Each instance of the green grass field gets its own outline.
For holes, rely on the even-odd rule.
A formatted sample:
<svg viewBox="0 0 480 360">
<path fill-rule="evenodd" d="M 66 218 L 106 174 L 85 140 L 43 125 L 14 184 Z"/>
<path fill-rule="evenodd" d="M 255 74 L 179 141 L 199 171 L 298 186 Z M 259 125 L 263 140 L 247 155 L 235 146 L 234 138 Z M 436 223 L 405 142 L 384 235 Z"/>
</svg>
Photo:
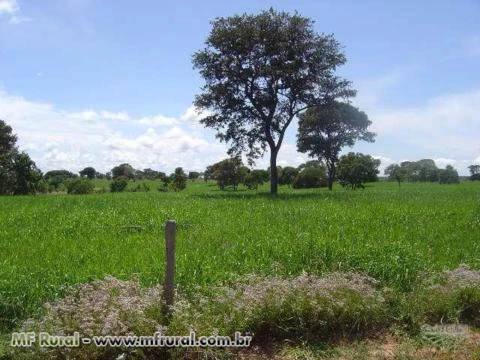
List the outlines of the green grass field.
<svg viewBox="0 0 480 360">
<path fill-rule="evenodd" d="M 302 190 L 281 189 L 278 198 L 269 198 L 267 186 L 254 192 L 245 190 L 220 192 L 215 185 L 196 182 L 180 193 L 163 193 L 156 190 L 158 186 L 154 183 L 150 192 L 105 193 L 81 196 L 67 195 L 53 195 L 0 198 L 0 332 L 7 333 L 24 319 L 34 314 L 43 303 L 62 295 L 68 287 L 110 274 L 122 279 L 129 279 L 137 273 L 145 287 L 162 281 L 164 255 L 163 226 L 166 219 L 176 219 L 178 223 L 176 280 L 179 288 L 187 292 L 196 286 L 232 279 L 245 274 L 297 275 L 303 272 L 321 274 L 336 270 L 360 270 L 381 281 L 383 285 L 402 291 L 411 291 L 428 274 L 466 264 L 480 270 L 480 183 L 466 182 L 458 185 L 414 184 L 375 183 L 363 190 L 347 191 L 338 186 L 331 192 L 325 189 Z"/>
</svg>

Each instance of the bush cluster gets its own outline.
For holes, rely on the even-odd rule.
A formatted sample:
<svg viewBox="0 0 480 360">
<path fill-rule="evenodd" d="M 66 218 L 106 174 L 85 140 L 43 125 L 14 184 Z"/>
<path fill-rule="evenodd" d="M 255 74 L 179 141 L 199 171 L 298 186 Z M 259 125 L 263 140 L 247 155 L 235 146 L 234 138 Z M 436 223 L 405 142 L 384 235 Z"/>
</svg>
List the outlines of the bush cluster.
<svg viewBox="0 0 480 360">
<path fill-rule="evenodd" d="M 123 281 L 108 277 L 104 280 L 77 286 L 64 298 L 52 304 L 45 304 L 43 317 L 38 320 L 28 319 L 22 327 L 22 331 L 47 331 L 52 334 L 69 335 L 77 330 L 82 336 L 105 335 L 149 335 L 159 331 L 166 335 L 188 335 L 192 329 L 199 335 L 217 334 L 233 336 L 236 331 L 253 336 L 254 343 L 276 340 L 291 339 L 298 341 L 326 341 L 379 334 L 391 328 L 401 326 L 410 331 L 419 331 L 423 324 L 460 323 L 480 328 L 480 272 L 463 267 L 442 274 L 419 290 L 406 294 L 380 288 L 378 282 L 372 278 L 358 273 L 335 273 L 322 277 L 304 274 L 294 278 L 248 276 L 241 281 L 233 281 L 226 285 L 199 288 L 197 292 L 189 295 L 177 293 L 172 315 L 169 319 L 163 317 L 161 311 L 163 304 L 161 287 L 141 288 L 137 281 Z M 120 356 L 133 359 L 158 358 L 187 358 L 194 353 L 198 355 L 224 350 L 190 349 L 128 348 L 101 348 L 83 344 L 80 348 L 49 348 L 13 349 L 10 358 L 37 359 L 106 359 Z"/>
<path fill-rule="evenodd" d="M 128 184 L 128 179 L 123 177 L 121 177 L 114 179 L 110 184 L 110 191 L 113 192 L 123 192 L 126 188 Z"/>
<path fill-rule="evenodd" d="M 94 189 L 94 185 L 92 181 L 84 178 L 78 178 L 67 181 L 66 186 L 68 195 L 69 194 L 88 194 L 93 193 Z"/>
</svg>

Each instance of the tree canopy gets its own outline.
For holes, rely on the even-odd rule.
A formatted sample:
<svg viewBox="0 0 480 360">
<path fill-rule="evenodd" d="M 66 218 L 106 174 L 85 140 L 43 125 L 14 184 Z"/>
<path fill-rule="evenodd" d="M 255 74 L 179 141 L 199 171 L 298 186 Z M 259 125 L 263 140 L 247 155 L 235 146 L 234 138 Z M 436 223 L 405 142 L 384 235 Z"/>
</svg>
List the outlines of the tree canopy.
<svg viewBox="0 0 480 360">
<path fill-rule="evenodd" d="M 454 184 L 459 183 L 459 176 L 457 171 L 451 165 L 447 165 L 445 169 L 439 169 L 438 172 L 438 179 L 440 184 Z"/>
<path fill-rule="evenodd" d="M 135 176 L 135 170 L 131 165 L 127 163 L 124 163 L 119 165 L 112 168 L 111 173 L 113 178 L 124 177 L 128 179 L 133 179 Z"/>
<path fill-rule="evenodd" d="M 364 187 L 363 183 L 377 181 L 378 179 L 377 175 L 379 172 L 378 168 L 380 164 L 380 160 L 374 158 L 369 155 L 351 152 L 341 157 L 338 166 L 338 178 L 343 186 L 354 189 Z"/>
<path fill-rule="evenodd" d="M 286 130 L 295 116 L 309 107 L 321 105 L 338 98 L 347 98 L 355 95 L 355 91 L 350 88 L 350 82 L 335 75 L 336 68 L 345 63 L 346 59 L 339 44 L 332 35 L 317 34 L 313 28 L 313 20 L 296 14 L 291 14 L 270 9 L 257 15 L 244 14 L 225 18 L 218 18 L 212 21 L 212 29 L 206 41 L 206 47 L 193 55 L 193 64 L 205 81 L 200 94 L 196 96 L 195 105 L 202 110 L 208 110 L 212 113 L 202 119 L 201 123 L 216 130 L 219 139 L 230 144 L 229 154 L 235 156 L 245 151 L 250 164 L 263 155 L 267 148 L 270 149 L 271 193 L 276 194 L 278 190 L 277 155 L 282 144 Z"/>
<path fill-rule="evenodd" d="M 476 164 L 473 164 L 468 167 L 471 175 L 470 178 L 472 181 L 476 180 L 480 180 L 480 165 Z"/>
<path fill-rule="evenodd" d="M 12 128 L 0 119 L 0 194 L 24 194 L 35 193 L 42 178 L 42 173 L 36 166 L 27 153 L 19 151 L 16 145 L 17 137 L 13 132 Z"/>
<path fill-rule="evenodd" d="M 400 183 L 404 181 L 407 179 L 408 173 L 406 167 L 403 167 L 397 164 L 392 164 L 385 168 L 384 174 L 387 175 L 389 180 L 393 180 L 397 181 L 399 186 L 402 184 Z"/>
<path fill-rule="evenodd" d="M 390 180 L 396 180 L 399 184 L 403 181 L 414 182 L 429 182 L 452 183 L 457 183 L 459 179 L 458 173 L 450 164 L 444 169 L 439 169 L 433 159 L 422 159 L 417 161 L 404 161 L 399 164 L 390 164 L 385 170 L 385 175 L 387 175 Z"/>
<path fill-rule="evenodd" d="M 299 152 L 307 153 L 311 157 L 324 160 L 328 171 L 328 186 L 331 191 L 336 172 L 336 166 L 339 160 L 339 154 L 343 147 L 347 146 L 352 147 L 358 139 L 369 142 L 373 142 L 375 134 L 367 130 L 371 123 L 366 114 L 350 104 L 336 101 L 323 105 L 310 108 L 299 115 L 299 125 L 297 137 L 297 148 Z"/>
<path fill-rule="evenodd" d="M 207 166 L 207 171 L 210 175 L 210 178 L 216 180 L 219 187 L 222 190 L 229 186 L 233 187 L 234 190 L 236 190 L 239 184 L 243 182 L 249 170 L 244 165 L 240 157 L 235 157 L 231 158 L 227 158 L 208 167 Z"/>
<path fill-rule="evenodd" d="M 173 190 L 176 191 L 181 191 L 185 189 L 187 184 L 187 180 L 188 178 L 182 167 L 177 167 L 174 172 L 170 177 Z"/>
<path fill-rule="evenodd" d="M 91 180 L 95 178 L 97 174 L 97 171 L 92 167 L 87 167 L 85 168 L 79 172 L 79 173 L 81 177 L 85 177 Z"/>
</svg>

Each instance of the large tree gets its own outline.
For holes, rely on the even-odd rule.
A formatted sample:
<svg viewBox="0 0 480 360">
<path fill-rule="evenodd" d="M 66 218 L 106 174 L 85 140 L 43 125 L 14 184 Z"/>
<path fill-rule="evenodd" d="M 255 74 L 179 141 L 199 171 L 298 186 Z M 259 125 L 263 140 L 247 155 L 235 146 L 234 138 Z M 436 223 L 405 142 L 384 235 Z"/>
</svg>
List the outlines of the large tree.
<svg viewBox="0 0 480 360">
<path fill-rule="evenodd" d="M 205 81 L 202 91 L 196 98 L 195 105 L 202 110 L 210 110 L 210 115 L 202 118 L 201 123 L 216 130 L 219 139 L 230 144 L 229 154 L 234 156 L 245 151 L 250 165 L 268 149 L 270 150 L 271 194 L 278 194 L 277 156 L 283 141 L 286 130 L 294 118 L 301 112 L 311 107 L 320 105 L 338 98 L 347 98 L 355 95 L 355 91 L 350 88 L 351 83 L 335 75 L 336 68 L 345 63 L 346 59 L 339 44 L 332 35 L 317 34 L 313 28 L 313 21 L 297 14 L 291 14 L 270 9 L 257 15 L 244 14 L 225 18 L 218 18 L 212 21 L 212 29 L 206 41 L 206 47 L 193 55 L 193 64 L 200 72 Z"/>
<path fill-rule="evenodd" d="M 42 174 L 35 164 L 25 152 L 19 152 L 16 145 L 17 137 L 13 132 L 11 127 L 2 120 L 0 120 L 0 194 L 27 194 L 36 192 L 38 184 L 42 178 Z"/>
<path fill-rule="evenodd" d="M 299 115 L 299 126 L 297 136 L 297 148 L 299 152 L 308 153 L 309 157 L 314 157 L 324 161 L 328 171 L 328 186 L 331 191 L 336 173 L 336 167 L 338 163 L 340 151 L 346 146 L 352 147 L 358 139 L 373 143 L 375 134 L 367 130 L 371 123 L 366 114 L 350 104 L 336 101 L 331 102 L 331 103 L 316 107 L 311 108 Z"/>
<path fill-rule="evenodd" d="M 95 178 L 97 174 L 97 171 L 92 167 L 87 167 L 85 168 L 79 172 L 79 173 L 81 177 L 85 177 L 91 180 Z"/>
</svg>

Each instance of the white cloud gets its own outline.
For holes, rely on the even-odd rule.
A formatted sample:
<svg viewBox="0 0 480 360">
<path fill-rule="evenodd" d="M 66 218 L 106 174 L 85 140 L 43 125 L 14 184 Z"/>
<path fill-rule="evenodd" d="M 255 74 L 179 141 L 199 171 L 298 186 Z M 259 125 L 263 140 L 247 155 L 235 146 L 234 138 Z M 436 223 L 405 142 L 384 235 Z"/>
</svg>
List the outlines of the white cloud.
<svg viewBox="0 0 480 360">
<path fill-rule="evenodd" d="M 480 89 L 475 89 L 470 91 L 435 97 L 427 100 L 423 104 L 413 107 L 383 107 L 378 104 L 367 109 L 368 116 L 372 122 L 372 130 L 377 133 L 377 140 L 388 139 L 392 142 L 388 145 L 395 151 L 387 154 L 394 158 L 405 158 L 404 152 L 413 153 L 419 153 L 418 158 L 448 159 L 455 160 L 459 170 L 463 175 L 466 171 L 466 166 L 463 161 L 470 162 L 480 153 Z M 446 161 L 439 160 L 442 164 Z"/>
<path fill-rule="evenodd" d="M 124 111 L 118 112 L 100 111 L 98 112 L 94 110 L 89 109 L 78 112 L 63 112 L 63 115 L 68 118 L 75 120 L 81 120 L 86 122 L 109 121 L 128 121 L 132 118 Z"/>
<path fill-rule="evenodd" d="M 178 120 L 174 118 L 161 115 L 155 115 L 157 116 L 149 117 L 144 117 L 138 120 L 138 123 L 142 125 L 151 126 L 163 126 L 174 125 L 178 123 Z"/>
<path fill-rule="evenodd" d="M 396 161 L 395 161 L 391 158 L 386 156 L 380 155 L 372 155 L 373 158 L 376 159 L 380 160 L 379 172 L 379 176 L 383 176 L 384 174 L 385 169 L 390 165 L 396 163 L 400 163 Z"/>
<path fill-rule="evenodd" d="M 204 138 L 204 133 L 200 134 L 192 128 L 193 124 L 185 123 L 180 126 L 181 122 L 173 117 L 161 131 L 152 126 L 146 129 L 139 125 L 139 119 L 134 118 L 124 111 L 114 112 L 103 110 L 86 109 L 78 112 L 71 112 L 56 108 L 52 104 L 31 101 L 0 91 L 0 117 L 13 127 L 14 131 L 18 135 L 20 148 L 27 150 L 39 167 L 44 171 L 62 168 L 77 172 L 87 166 L 93 166 L 100 171 L 107 171 L 121 162 L 130 162 L 134 167 L 142 169 L 148 167 L 164 171 L 171 171 L 178 166 L 182 166 L 189 170 L 202 170 L 208 165 L 226 156 L 226 146 L 217 142 L 212 143 Z M 152 118 L 167 118 L 160 115 Z M 132 137 L 132 133 L 138 133 Z"/>
<path fill-rule="evenodd" d="M 7 14 L 12 15 L 19 11 L 21 9 L 20 8 L 16 0 L 0 0 L 0 14 L 6 13 Z"/>
<path fill-rule="evenodd" d="M 17 1 L 18 0 L 0 0 L 0 17 L 3 15 L 7 15 L 8 18 L 10 23 L 15 24 L 19 24 L 25 22 L 27 22 L 33 20 L 29 17 L 20 15 L 20 7 Z"/>
<path fill-rule="evenodd" d="M 180 118 L 184 121 L 188 121 L 192 122 L 197 123 L 203 118 L 212 114 L 208 111 L 202 111 L 194 106 L 195 105 L 192 105 L 188 107 L 184 113 Z"/>
<path fill-rule="evenodd" d="M 368 108 L 377 105 L 385 91 L 401 83 L 404 77 L 404 72 L 396 70 L 375 77 L 356 80 L 355 85 L 358 89 L 357 95 L 353 101 L 354 104 L 358 104 L 363 108 Z"/>
<path fill-rule="evenodd" d="M 480 109 L 480 90 L 438 97 L 431 99 L 421 106 L 410 108 L 373 110 L 369 115 L 373 123 L 372 128 L 377 132 L 379 137 L 383 135 L 393 135 L 407 142 L 427 149 L 455 154 L 462 153 L 480 153 L 480 144 L 478 140 L 480 132 L 480 123 L 479 119 Z"/>
<path fill-rule="evenodd" d="M 25 16 L 15 16 L 15 15 L 10 18 L 10 23 L 14 24 L 18 24 L 26 22 L 29 22 L 33 20 L 32 18 Z"/>
<path fill-rule="evenodd" d="M 7 121 L 18 135 L 20 148 L 27 150 L 43 171 L 59 168 L 77 171 L 86 166 L 93 166 L 100 171 L 107 171 L 120 162 L 128 162 L 137 168 L 149 167 L 164 171 L 171 171 L 177 166 L 182 166 L 189 170 L 202 170 L 208 165 L 226 157 L 227 145 L 214 140 L 210 131 L 205 129 L 195 121 L 193 106 L 177 117 L 159 115 L 148 117 L 135 117 L 125 111 L 113 111 L 94 109 L 86 109 L 78 111 L 67 111 L 45 102 L 30 101 L 21 97 L 11 95 L 0 90 L 0 119 Z M 368 112 L 378 136 L 377 142 L 368 146 L 375 151 L 366 150 L 382 161 L 381 170 L 398 159 L 417 160 L 421 158 L 433 158 L 440 168 L 452 163 L 462 174 L 468 173 L 467 166 L 476 161 L 480 163 L 480 144 L 478 140 L 480 133 L 480 90 L 433 98 L 421 105 L 409 108 L 390 108 L 372 107 Z M 308 160 L 308 155 L 297 153 L 294 139 L 287 137 L 279 153 L 278 166 L 297 165 Z M 266 169 L 269 165 L 269 153 L 257 161 L 256 167 Z M 293 124 L 290 133 L 295 131 Z"/>
<path fill-rule="evenodd" d="M 453 159 L 443 158 L 436 158 L 434 159 L 433 159 L 437 167 L 441 168 L 445 168 L 448 165 L 456 166 L 457 164 L 457 160 Z"/>
</svg>

